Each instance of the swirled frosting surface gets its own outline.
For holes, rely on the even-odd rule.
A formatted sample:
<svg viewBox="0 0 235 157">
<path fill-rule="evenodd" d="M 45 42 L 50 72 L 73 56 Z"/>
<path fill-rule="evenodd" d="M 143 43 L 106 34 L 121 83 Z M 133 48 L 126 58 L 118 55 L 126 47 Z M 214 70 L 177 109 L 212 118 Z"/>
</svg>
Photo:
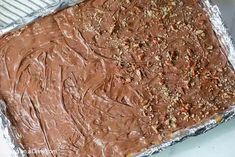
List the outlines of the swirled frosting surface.
<svg viewBox="0 0 235 157">
<path fill-rule="evenodd" d="M 69 8 L 39 20 L 20 30 L 6 35 L 0 38 L 0 96 L 7 104 L 8 112 L 12 122 L 20 135 L 21 141 L 26 150 L 35 149 L 55 150 L 55 153 L 49 153 L 49 156 L 73 157 L 80 156 L 98 157 L 103 156 L 112 157 L 125 156 L 132 153 L 136 153 L 155 144 L 159 144 L 173 137 L 174 133 L 180 130 L 202 122 L 217 113 L 225 110 L 235 102 L 235 77 L 234 72 L 230 67 L 226 56 L 226 52 L 222 49 L 212 28 L 209 19 L 197 0 L 88 0 L 81 4 Z M 44 154 L 29 154 L 29 156 L 47 156 Z"/>
</svg>

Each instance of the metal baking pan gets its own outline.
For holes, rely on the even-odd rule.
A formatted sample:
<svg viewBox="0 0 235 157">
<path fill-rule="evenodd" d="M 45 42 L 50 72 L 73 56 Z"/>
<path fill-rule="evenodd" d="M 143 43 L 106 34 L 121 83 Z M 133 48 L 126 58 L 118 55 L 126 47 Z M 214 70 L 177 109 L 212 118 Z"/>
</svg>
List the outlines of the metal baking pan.
<svg viewBox="0 0 235 157">
<path fill-rule="evenodd" d="M 28 0 L 17 0 L 13 1 L 5 0 L 0 0 L 0 36 L 8 32 L 21 28 L 30 23 L 34 21 L 40 17 L 45 16 L 56 11 L 75 4 L 81 2 L 81 0 L 40 0 L 36 1 Z M 223 113 L 219 113 L 213 117 L 209 120 L 203 122 L 199 125 L 196 125 L 190 128 L 178 131 L 174 136 L 174 138 L 160 145 L 155 145 L 143 152 L 137 155 L 139 157 L 145 157 L 150 156 L 159 152 L 168 147 L 184 140 L 189 137 L 199 135 L 204 133 L 210 130 L 224 122 L 229 120 L 235 116 L 235 104 L 232 104 L 233 106 Z M 222 47 L 227 53 L 228 58 L 231 66 L 234 70 L 235 64 L 235 50 L 233 42 L 221 18 L 221 14 L 218 7 L 209 0 L 201 0 L 201 4 L 204 9 L 208 14 L 214 30 L 220 42 Z M 0 100 L 0 129 L 2 129 L 4 136 L 10 145 L 12 149 L 12 156 L 27 156 L 27 152 L 26 152 L 21 144 L 17 144 L 17 140 L 18 136 L 14 129 L 7 118 L 6 113 L 6 105 Z"/>
<path fill-rule="evenodd" d="M 54 12 L 70 6 L 74 5 L 83 1 L 84 0 L 31 0 L 0 0 L 0 36 L 10 31 L 21 28 L 26 25 L 32 22 L 41 17 L 45 16 Z"/>
</svg>

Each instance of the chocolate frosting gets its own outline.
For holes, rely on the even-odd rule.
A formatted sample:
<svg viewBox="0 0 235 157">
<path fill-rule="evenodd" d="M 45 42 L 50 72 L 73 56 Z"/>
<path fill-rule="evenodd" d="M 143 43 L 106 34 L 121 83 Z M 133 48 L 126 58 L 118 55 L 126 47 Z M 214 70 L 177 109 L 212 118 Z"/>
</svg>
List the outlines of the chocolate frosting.
<svg viewBox="0 0 235 157">
<path fill-rule="evenodd" d="M 35 149 L 42 149 L 51 150 L 48 156 L 84 156 L 93 157 L 108 156 L 106 157 L 132 155 L 154 144 L 159 144 L 171 138 L 175 132 L 199 123 L 224 110 L 235 103 L 235 77 L 234 72 L 229 66 L 226 54 L 219 44 L 208 17 L 202 8 L 198 0 L 171 0 L 167 1 L 151 0 L 88 0 L 83 3 L 43 18 L 20 30 L 6 35 L 0 38 L 0 96 L 7 104 L 8 115 L 21 137 L 21 142 L 26 150 Z M 28 156 L 47 156 L 43 153 L 39 154 L 33 153 Z"/>
</svg>

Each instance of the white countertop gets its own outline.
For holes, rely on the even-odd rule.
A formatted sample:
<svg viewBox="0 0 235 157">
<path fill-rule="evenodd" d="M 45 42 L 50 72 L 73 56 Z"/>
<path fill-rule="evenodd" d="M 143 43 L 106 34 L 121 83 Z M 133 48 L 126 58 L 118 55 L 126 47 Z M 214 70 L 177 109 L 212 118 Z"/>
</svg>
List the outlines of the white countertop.
<svg viewBox="0 0 235 157">
<path fill-rule="evenodd" d="M 151 156 L 154 157 L 234 157 L 235 155 L 235 138 L 234 140 L 235 132 L 235 119 L 223 124 L 216 128 L 206 133 L 199 136 L 193 137 L 192 137 L 181 143 L 179 143 L 173 146 L 158 154 Z"/>
</svg>

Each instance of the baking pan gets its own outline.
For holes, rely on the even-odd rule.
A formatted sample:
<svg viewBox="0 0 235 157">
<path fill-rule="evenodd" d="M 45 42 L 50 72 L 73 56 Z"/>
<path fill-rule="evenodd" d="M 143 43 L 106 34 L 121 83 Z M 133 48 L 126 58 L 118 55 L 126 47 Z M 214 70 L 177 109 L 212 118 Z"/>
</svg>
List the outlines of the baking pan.
<svg viewBox="0 0 235 157">
<path fill-rule="evenodd" d="M 41 0 L 33 2 L 29 0 L 16 0 L 12 3 L 6 0 L 0 0 L 0 7 L 2 7 L 0 11 L 0 36 L 8 32 L 21 28 L 30 23 L 36 20 L 41 17 L 45 16 L 52 13 L 56 11 L 76 4 L 82 1 L 77 0 Z M 184 140 L 189 137 L 199 135 L 204 133 L 210 130 L 224 122 L 229 120 L 235 116 L 235 104 L 230 104 L 234 105 L 226 111 L 222 113 L 218 113 L 212 117 L 208 120 L 204 121 L 200 124 L 183 130 L 177 131 L 174 135 L 172 139 L 159 145 L 155 145 L 135 156 L 141 157 L 145 157 L 150 156 L 159 152 L 168 147 Z M 228 32 L 226 27 L 223 22 L 221 16 L 218 6 L 214 5 L 210 0 L 201 0 L 201 4 L 204 10 L 206 11 L 210 18 L 211 23 L 223 49 L 225 50 L 227 56 L 230 63 L 231 68 L 234 69 L 235 65 L 235 50 L 233 42 Z M 28 151 L 27 153 L 21 144 L 17 143 L 19 136 L 12 126 L 9 119 L 7 119 L 6 106 L 3 101 L 0 101 L 0 126 L 4 133 L 4 135 L 11 147 L 13 156 L 27 156 Z M 23 6 L 29 9 L 22 10 L 22 7 L 18 6 Z"/>
</svg>

